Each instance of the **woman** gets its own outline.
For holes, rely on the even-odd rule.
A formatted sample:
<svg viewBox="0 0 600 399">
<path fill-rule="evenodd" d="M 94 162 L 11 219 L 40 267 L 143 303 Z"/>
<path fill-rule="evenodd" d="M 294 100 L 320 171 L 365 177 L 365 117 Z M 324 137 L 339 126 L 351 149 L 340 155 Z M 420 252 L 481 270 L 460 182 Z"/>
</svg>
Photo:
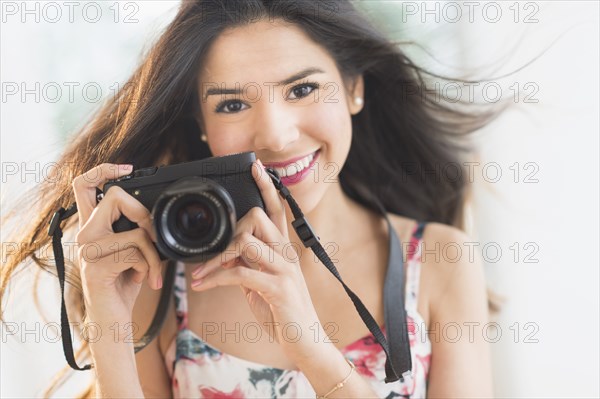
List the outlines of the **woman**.
<svg viewBox="0 0 600 399">
<path fill-rule="evenodd" d="M 97 397 L 304 397 L 315 395 L 327 397 L 484 397 L 492 394 L 488 346 L 479 336 L 448 340 L 441 333 L 448 322 L 463 327 L 471 323 L 485 324 L 488 316 L 482 265 L 476 260 L 420 256 L 426 250 L 471 241 L 459 228 L 466 192 L 465 179 L 429 178 L 423 171 L 461 163 L 459 136 L 483 126 L 494 114 L 472 115 L 453 110 L 431 98 L 423 89 L 420 71 L 399 49 L 376 30 L 346 1 L 220 1 L 184 1 L 178 14 L 119 95 L 101 111 L 61 157 L 61 183 L 43 186 L 41 203 L 50 204 L 27 236 L 29 243 L 7 266 L 8 275 L 17 264 L 31 256 L 42 267 L 45 261 L 36 257 L 35 248 L 48 240 L 43 236 L 53 210 L 77 202 L 78 222 L 69 225 L 80 247 L 71 278 L 83 288 L 73 296 L 85 308 L 84 319 L 108 333 L 84 346 L 80 355 L 89 350 L 97 378 Z M 166 263 L 160 261 L 154 246 L 149 211 L 124 191 L 112 188 L 97 206 L 96 191 L 108 180 L 131 173 L 132 168 L 175 163 L 254 150 L 259 161 L 253 166 L 253 175 L 265 201 L 266 211 L 253 209 L 238 222 L 233 243 L 223 254 L 201 265 L 177 264 L 176 298 L 158 338 L 134 356 L 131 332 L 138 339 L 149 324 L 157 304 Z M 292 217 L 262 168 L 270 165 L 283 175 L 291 193 L 330 252 L 346 284 L 360 297 L 383 330 L 383 284 L 389 260 L 387 217 L 401 242 L 414 244 L 403 253 L 406 270 L 406 309 L 411 326 L 412 379 L 385 384 L 384 357 L 337 280 L 302 245 L 290 225 Z M 123 214 L 141 227 L 128 232 L 114 234 L 110 224 Z M 101 257 L 91 260 L 86 255 L 89 246 L 101 247 Z M 250 339 L 247 326 L 261 326 Z M 384 218 L 378 211 L 378 202 L 389 212 Z M 290 339 L 289 324 L 299 329 Z M 291 244 L 297 251 L 282 251 Z"/>
</svg>

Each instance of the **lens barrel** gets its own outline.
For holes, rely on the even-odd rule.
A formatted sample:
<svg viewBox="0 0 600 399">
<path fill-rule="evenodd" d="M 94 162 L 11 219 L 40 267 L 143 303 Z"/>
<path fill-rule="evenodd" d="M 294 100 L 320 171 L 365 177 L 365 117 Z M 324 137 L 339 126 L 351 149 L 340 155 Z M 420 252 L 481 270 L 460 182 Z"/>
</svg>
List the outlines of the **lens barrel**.
<svg viewBox="0 0 600 399">
<path fill-rule="evenodd" d="M 211 258 L 226 249 L 233 236 L 236 218 L 234 204 L 228 192 L 215 181 L 202 177 L 192 177 L 179 180 L 170 185 L 158 198 L 152 212 L 155 230 L 157 234 L 157 247 L 171 258 L 187 262 L 204 261 Z"/>
</svg>

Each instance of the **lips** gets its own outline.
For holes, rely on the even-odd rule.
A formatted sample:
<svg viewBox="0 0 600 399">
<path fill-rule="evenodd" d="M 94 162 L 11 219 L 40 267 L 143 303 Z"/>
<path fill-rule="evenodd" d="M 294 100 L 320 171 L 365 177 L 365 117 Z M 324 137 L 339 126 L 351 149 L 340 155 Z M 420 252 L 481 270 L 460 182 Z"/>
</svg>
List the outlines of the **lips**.
<svg viewBox="0 0 600 399">
<path fill-rule="evenodd" d="M 289 160 L 281 162 L 268 162 L 263 163 L 265 167 L 275 167 L 284 168 L 295 162 L 304 158 L 312 154 L 314 156 L 319 149 L 317 149 L 311 153 L 289 159 Z"/>
</svg>

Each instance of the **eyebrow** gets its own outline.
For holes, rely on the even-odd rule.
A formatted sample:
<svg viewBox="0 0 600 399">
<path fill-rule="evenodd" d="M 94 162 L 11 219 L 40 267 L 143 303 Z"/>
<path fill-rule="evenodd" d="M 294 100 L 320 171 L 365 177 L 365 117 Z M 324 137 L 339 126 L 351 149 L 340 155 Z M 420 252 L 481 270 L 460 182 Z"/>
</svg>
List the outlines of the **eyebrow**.
<svg viewBox="0 0 600 399">
<path fill-rule="evenodd" d="M 276 85 L 285 85 L 289 84 L 313 74 L 320 73 L 325 73 L 322 69 L 314 67 L 309 67 L 281 81 L 276 83 Z M 230 89 L 210 87 L 203 96 L 204 100 L 211 95 L 242 94 L 242 88 Z"/>
</svg>

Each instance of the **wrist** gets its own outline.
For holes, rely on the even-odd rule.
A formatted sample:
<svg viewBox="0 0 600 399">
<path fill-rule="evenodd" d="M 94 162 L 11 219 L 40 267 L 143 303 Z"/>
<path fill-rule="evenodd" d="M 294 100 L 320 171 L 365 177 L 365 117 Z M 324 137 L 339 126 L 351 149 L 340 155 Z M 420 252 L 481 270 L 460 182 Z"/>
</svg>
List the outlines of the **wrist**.
<svg viewBox="0 0 600 399">
<path fill-rule="evenodd" d="M 309 381 L 314 389 L 317 398 L 330 397 L 336 397 L 340 395 L 339 390 L 344 397 L 372 397 L 372 393 L 370 389 L 360 377 L 357 377 L 354 364 L 348 359 L 336 348 L 331 344 L 326 348 L 324 347 L 320 355 L 316 356 L 297 365 Z M 345 387 L 349 384 L 357 384 L 357 380 L 361 386 L 358 391 L 353 392 Z M 359 396 L 354 395 L 360 392 Z M 356 389 L 356 385 L 354 385 L 354 390 Z"/>
<path fill-rule="evenodd" d="M 300 356 L 294 359 L 296 366 L 302 371 L 310 369 L 321 368 L 331 366 L 335 367 L 335 365 L 345 364 L 345 356 L 331 343 L 315 343 L 309 351 L 305 351 L 302 356 Z"/>
<path fill-rule="evenodd" d="M 314 322 L 304 324 L 296 323 L 296 328 L 294 332 L 288 335 L 284 332 L 279 342 L 287 356 L 290 359 L 300 368 L 305 367 L 311 367 L 314 365 L 318 365 L 321 360 L 325 360 L 337 354 L 341 355 L 328 336 L 321 325 L 320 321 L 312 321 Z"/>
<path fill-rule="evenodd" d="M 96 315 L 88 315 L 83 321 L 82 335 L 84 339 L 91 344 L 102 341 L 110 341 L 114 343 L 126 343 L 133 344 L 134 335 L 137 331 L 136 327 L 132 321 L 120 321 L 105 317 L 99 317 Z"/>
<path fill-rule="evenodd" d="M 341 389 L 347 384 L 349 380 L 352 376 L 355 371 L 355 366 L 350 360 L 346 359 L 346 361 L 350 367 L 350 369 L 346 377 L 342 380 L 334 385 L 329 391 L 322 395 L 317 394 L 316 397 L 318 399 L 324 399 L 328 398 L 335 392 Z"/>
<path fill-rule="evenodd" d="M 139 376 L 133 347 L 131 344 L 115 343 L 111 340 L 107 340 L 90 344 L 90 350 L 94 364 L 97 386 L 97 398 L 144 398 L 143 391 L 139 380 Z"/>
</svg>

